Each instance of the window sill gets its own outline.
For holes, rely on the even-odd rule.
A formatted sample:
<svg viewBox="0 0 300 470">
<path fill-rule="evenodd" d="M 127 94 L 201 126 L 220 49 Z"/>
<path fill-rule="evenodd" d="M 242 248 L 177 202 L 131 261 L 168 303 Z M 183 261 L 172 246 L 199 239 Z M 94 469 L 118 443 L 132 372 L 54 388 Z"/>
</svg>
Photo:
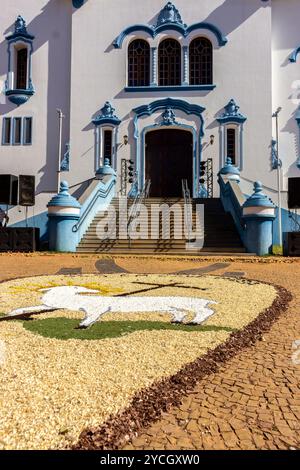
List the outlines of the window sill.
<svg viewBox="0 0 300 470">
<path fill-rule="evenodd" d="M 191 85 L 169 86 L 143 86 L 125 87 L 125 92 L 129 92 L 133 93 L 138 92 L 153 92 L 176 91 L 210 91 L 215 89 L 216 85 L 211 84 L 213 85 Z"/>
<path fill-rule="evenodd" d="M 19 106 L 27 102 L 31 96 L 33 96 L 35 92 L 33 89 L 15 89 L 13 90 L 6 90 L 5 94 L 12 103 L 18 106 Z"/>
</svg>

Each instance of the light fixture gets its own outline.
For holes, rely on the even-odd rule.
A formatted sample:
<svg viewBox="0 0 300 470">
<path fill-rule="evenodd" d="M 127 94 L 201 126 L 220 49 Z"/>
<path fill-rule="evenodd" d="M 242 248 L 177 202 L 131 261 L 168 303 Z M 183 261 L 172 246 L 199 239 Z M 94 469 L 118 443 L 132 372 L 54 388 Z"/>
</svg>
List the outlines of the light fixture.
<svg viewBox="0 0 300 470">
<path fill-rule="evenodd" d="M 213 145 L 215 140 L 215 136 L 213 135 L 211 135 L 210 138 L 210 145 Z"/>
<path fill-rule="evenodd" d="M 128 140 L 128 135 L 124 135 L 123 137 L 123 141 L 124 145 L 128 145 L 129 139 Z"/>
</svg>

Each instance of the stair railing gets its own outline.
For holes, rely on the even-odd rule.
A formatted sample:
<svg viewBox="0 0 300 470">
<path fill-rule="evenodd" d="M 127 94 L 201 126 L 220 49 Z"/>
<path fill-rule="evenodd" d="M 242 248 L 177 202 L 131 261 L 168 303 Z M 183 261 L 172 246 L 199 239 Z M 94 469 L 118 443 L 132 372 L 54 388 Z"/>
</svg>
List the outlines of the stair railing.
<svg viewBox="0 0 300 470">
<path fill-rule="evenodd" d="M 192 206 L 192 201 L 189 188 L 188 183 L 186 179 L 182 179 L 182 191 L 184 202 L 184 215 L 185 231 L 187 232 L 189 242 L 191 239 L 191 234 L 193 231 L 193 227 Z"/>
<path fill-rule="evenodd" d="M 131 245 L 131 230 L 133 221 L 136 219 L 140 212 L 142 204 L 144 204 L 145 200 L 149 197 L 151 182 L 150 180 L 146 180 L 144 185 L 141 191 L 139 191 L 135 197 L 132 205 L 130 209 L 129 214 L 127 226 L 127 230 L 129 243 L 129 248 Z"/>
</svg>

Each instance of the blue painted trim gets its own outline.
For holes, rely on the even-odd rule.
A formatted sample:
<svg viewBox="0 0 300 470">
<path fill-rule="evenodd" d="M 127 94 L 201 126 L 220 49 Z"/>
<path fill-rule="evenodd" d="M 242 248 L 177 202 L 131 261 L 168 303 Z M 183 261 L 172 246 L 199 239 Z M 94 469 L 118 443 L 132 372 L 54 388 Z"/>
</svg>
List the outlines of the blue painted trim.
<svg viewBox="0 0 300 470">
<path fill-rule="evenodd" d="M 181 91 L 179 92 L 186 91 L 207 91 L 214 90 L 217 86 L 212 84 L 210 85 L 191 85 L 169 86 L 158 86 L 126 87 L 124 90 L 127 92 L 135 93 L 138 92 L 164 92 Z"/>
<path fill-rule="evenodd" d="M 100 118 L 98 117 L 92 120 L 93 124 L 97 126 L 102 125 L 111 124 L 109 125 L 118 126 L 121 122 L 121 120 L 116 118 Z"/>
<path fill-rule="evenodd" d="M 232 123 L 235 124 L 239 124 L 244 123 L 247 119 L 246 117 L 240 118 L 242 117 L 237 117 L 229 116 L 227 117 L 223 117 L 217 118 L 217 121 L 222 124 L 228 124 Z"/>
<path fill-rule="evenodd" d="M 25 20 L 19 15 L 15 22 L 15 29 L 14 33 L 6 37 L 8 44 L 7 52 L 8 54 L 8 69 L 7 78 L 5 84 L 5 94 L 12 103 L 19 106 L 27 102 L 32 95 L 34 95 L 35 91 L 32 81 L 32 61 L 33 45 L 33 41 L 35 37 L 27 32 L 27 28 Z M 28 44 L 27 51 L 28 49 L 28 81 L 26 89 L 19 90 L 14 88 L 14 83 L 9 83 L 9 74 L 15 66 L 12 67 L 11 52 L 12 45 L 19 42 Z"/>
<path fill-rule="evenodd" d="M 107 208 L 115 194 L 115 189 L 117 177 L 114 173 L 106 183 L 99 181 L 99 184 L 95 187 L 94 191 L 85 198 L 84 195 L 80 198 L 82 205 L 80 214 L 80 218 L 77 224 L 73 228 L 73 233 L 78 233 L 78 245 L 81 240 L 89 226 L 98 212 Z"/>
<path fill-rule="evenodd" d="M 296 48 L 292 53 L 289 58 L 290 62 L 292 63 L 296 63 L 297 61 L 297 57 L 300 52 L 300 46 Z"/>
<path fill-rule="evenodd" d="M 203 29 L 208 30 L 216 36 L 219 46 L 225 46 L 228 40 L 221 32 L 217 27 L 212 24 L 205 22 L 200 22 L 189 26 L 184 25 L 175 23 L 165 23 L 161 25 L 157 26 L 152 26 L 139 24 L 133 25 L 127 28 L 123 31 L 120 34 L 116 39 L 113 44 L 114 48 L 119 49 L 122 47 L 125 37 L 132 33 L 137 32 L 145 32 L 149 34 L 153 39 L 160 33 L 169 30 L 174 30 L 180 33 L 185 37 L 188 37 L 190 33 L 198 29 Z"/>
<path fill-rule="evenodd" d="M 186 124 L 182 124 L 177 122 L 171 125 L 166 125 L 162 122 L 161 124 L 155 124 L 144 127 L 141 134 L 140 151 L 137 158 L 138 164 L 138 169 L 140 188 L 143 187 L 145 180 L 145 138 L 147 133 L 150 132 L 163 129 L 174 129 L 185 130 L 193 134 L 193 187 L 192 189 L 193 193 L 193 197 L 198 197 L 198 189 L 199 171 L 199 167 L 198 162 L 201 162 L 201 154 L 202 152 L 201 137 L 199 133 L 199 141 L 197 138 L 197 133 L 196 129 L 192 126 Z"/>
<path fill-rule="evenodd" d="M 188 102 L 178 99 L 167 98 L 155 101 L 149 104 L 140 106 L 132 110 L 136 115 L 134 119 L 135 131 L 135 135 L 137 134 L 136 132 L 137 128 L 136 127 L 138 118 L 149 115 L 148 116 L 152 115 L 156 111 L 168 108 L 182 110 L 186 115 L 191 115 L 193 114 L 199 117 L 201 122 L 201 129 L 200 133 L 202 137 L 204 134 L 204 123 L 202 114 L 205 110 L 205 108 L 198 105 L 188 103 Z"/>
</svg>

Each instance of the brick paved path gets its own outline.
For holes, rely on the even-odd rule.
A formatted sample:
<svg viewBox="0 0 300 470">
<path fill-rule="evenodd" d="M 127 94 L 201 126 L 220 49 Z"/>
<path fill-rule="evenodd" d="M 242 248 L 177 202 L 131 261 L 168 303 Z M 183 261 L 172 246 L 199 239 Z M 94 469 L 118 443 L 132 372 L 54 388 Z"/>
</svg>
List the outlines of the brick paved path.
<svg viewBox="0 0 300 470">
<path fill-rule="evenodd" d="M 231 267 L 237 270 L 245 270 L 250 277 L 280 284 L 292 291 L 294 299 L 288 312 L 275 324 L 270 332 L 264 336 L 263 340 L 234 358 L 217 373 L 200 383 L 183 401 L 182 405 L 163 415 L 162 419 L 147 429 L 124 449 L 243 449 L 279 449 L 300 448 L 300 352 L 298 357 L 299 365 L 292 362 L 292 343 L 300 338 L 300 264 L 263 265 L 233 263 Z"/>
<path fill-rule="evenodd" d="M 246 277 L 268 281 L 284 286 L 293 293 L 294 298 L 289 309 L 264 337 L 262 341 L 249 348 L 221 368 L 219 372 L 202 381 L 183 401 L 182 405 L 163 415 L 162 419 L 147 429 L 124 448 L 131 449 L 276 449 L 300 448 L 300 352 L 297 358 L 299 364 L 293 363 L 292 356 L 296 351 L 292 349 L 293 342 L 300 339 L 300 260 L 290 263 L 272 263 L 270 259 L 263 262 L 220 259 L 194 261 L 166 260 L 140 260 L 136 258 L 116 258 L 117 265 L 130 272 L 145 273 L 149 272 L 162 273 L 196 269 L 207 271 L 212 266 L 212 274 L 221 275 L 228 273 L 245 273 Z M 100 256 L 52 255 L 33 256 L 15 255 L 0 255 L 0 279 L 30 275 L 58 273 L 61 269 L 79 269 L 82 273 L 105 272 L 107 261 L 102 264 Z M 217 270 L 216 262 L 221 262 Z"/>
</svg>

